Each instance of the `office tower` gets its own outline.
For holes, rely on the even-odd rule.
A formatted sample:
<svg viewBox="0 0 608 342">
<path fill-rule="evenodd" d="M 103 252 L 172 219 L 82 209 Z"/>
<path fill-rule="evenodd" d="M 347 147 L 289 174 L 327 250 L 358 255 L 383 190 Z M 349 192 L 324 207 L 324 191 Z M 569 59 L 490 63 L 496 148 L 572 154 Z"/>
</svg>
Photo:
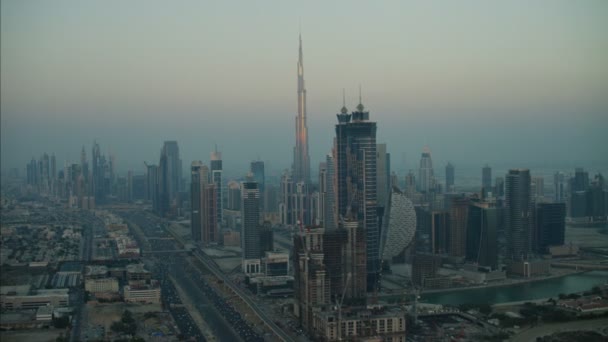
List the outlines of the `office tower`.
<svg viewBox="0 0 608 342">
<path fill-rule="evenodd" d="M 395 188 L 400 188 L 399 179 L 398 181 L 398 176 L 395 172 L 391 172 L 390 185 L 391 188 L 397 187 Z"/>
<path fill-rule="evenodd" d="M 533 177 L 531 183 L 531 189 L 535 202 L 542 201 L 544 197 L 544 178 L 542 177 Z"/>
<path fill-rule="evenodd" d="M 303 56 L 302 47 L 302 40 L 300 35 L 299 42 L 299 57 L 297 65 L 297 84 L 298 112 L 295 119 L 296 129 L 296 144 L 294 148 L 293 177 L 295 183 L 302 182 L 306 184 L 310 184 L 310 161 L 308 149 L 308 137 L 306 105 L 306 92 L 304 78 Z"/>
<path fill-rule="evenodd" d="M 195 241 L 199 241 L 204 245 L 219 242 L 219 231 L 217 221 L 217 197 L 215 184 L 209 181 L 210 169 L 200 161 L 193 161 L 191 167 L 191 224 L 192 236 Z"/>
<path fill-rule="evenodd" d="M 149 165 L 145 162 L 146 168 L 146 199 L 152 202 L 153 209 L 156 213 L 160 213 L 160 196 L 159 192 L 160 188 L 159 179 L 159 169 L 157 165 Z"/>
<path fill-rule="evenodd" d="M 492 192 L 492 171 L 491 167 L 486 164 L 482 169 L 482 195 L 485 196 L 490 192 Z"/>
<path fill-rule="evenodd" d="M 466 238 L 466 257 L 467 261 L 473 262 L 481 266 L 491 267 L 492 269 L 496 269 L 498 265 L 498 244 L 497 240 L 498 222 L 498 210 L 492 202 L 474 202 L 470 204 L 468 211 L 468 220 Z"/>
<path fill-rule="evenodd" d="M 93 191 L 95 198 L 97 204 L 105 202 L 106 193 L 105 190 L 104 182 L 106 166 L 105 159 L 101 154 L 100 145 L 96 142 L 94 142 L 92 150 L 92 179 L 93 177 L 92 185 Z"/>
<path fill-rule="evenodd" d="M 607 211 L 607 204 L 608 193 L 605 189 L 605 182 L 603 177 L 601 174 L 597 174 L 594 178 L 586 192 L 587 202 L 587 211 L 586 216 L 590 217 L 592 221 L 599 222 L 606 221 L 608 212 Z"/>
<path fill-rule="evenodd" d="M 455 172 L 454 166 L 449 161 L 445 169 L 446 192 L 451 192 L 453 191 Z"/>
<path fill-rule="evenodd" d="M 241 207 L 241 188 L 239 183 L 235 181 L 230 181 L 227 186 L 228 190 L 227 191 L 227 210 L 236 210 L 240 211 Z"/>
<path fill-rule="evenodd" d="M 241 221 L 242 225 L 241 234 L 242 260 L 254 259 L 258 259 L 261 257 L 259 224 L 260 224 L 260 214 L 259 201 L 260 201 L 258 185 L 250 176 L 248 179 L 241 183 L 241 194 L 242 198 L 241 207 Z"/>
<path fill-rule="evenodd" d="M 301 224 L 305 226 L 312 225 L 315 223 L 310 220 L 312 219 L 311 214 L 312 210 L 310 200 L 310 196 L 306 182 L 296 182 L 294 189 L 294 193 L 292 193 L 292 197 L 291 201 L 293 204 L 292 209 L 292 213 L 295 220 L 294 224 Z"/>
<path fill-rule="evenodd" d="M 466 246 L 467 220 L 469 205 L 469 199 L 465 197 L 456 197 L 452 199 L 450 212 L 449 248 L 448 252 L 450 256 L 459 257 L 465 257 L 466 253 Z"/>
<path fill-rule="evenodd" d="M 280 202 L 279 209 L 281 217 L 281 223 L 284 225 L 293 225 L 297 224 L 297 219 L 294 215 L 294 201 L 295 185 L 289 171 L 285 170 L 281 177 L 280 186 Z"/>
<path fill-rule="evenodd" d="M 368 235 L 360 222 L 354 220 L 352 221 L 347 219 L 340 222 L 339 229 L 345 231 L 347 239 L 342 252 L 342 288 L 345 294 L 345 303 L 356 304 L 365 304 L 366 298 L 366 292 L 370 290 L 369 279 L 376 280 L 370 277 L 369 268 L 366 264 L 369 259 L 368 249 L 366 247 Z"/>
<path fill-rule="evenodd" d="M 223 217 L 223 183 L 222 176 L 223 172 L 222 157 L 221 152 L 217 151 L 217 145 L 215 149 L 211 154 L 210 169 L 211 172 L 209 176 L 210 178 L 209 182 L 215 184 L 216 202 L 215 200 L 216 208 L 216 212 L 217 224 L 219 227 L 222 223 Z"/>
<path fill-rule="evenodd" d="M 161 153 L 159 165 L 159 177 L 160 215 L 165 217 L 172 210 L 177 198 L 180 189 L 181 179 L 181 169 L 182 171 L 181 160 L 179 157 L 179 148 L 176 141 L 165 141 Z"/>
<path fill-rule="evenodd" d="M 565 202 L 566 196 L 566 186 L 567 188 L 565 174 L 562 172 L 556 172 L 554 175 L 554 201 L 557 202 Z"/>
<path fill-rule="evenodd" d="M 313 312 L 315 308 L 321 309 L 323 307 L 330 304 L 330 282 L 329 273 L 326 267 L 326 257 L 324 253 L 325 239 L 325 233 L 323 228 L 314 228 L 301 231 L 294 236 L 294 263 L 294 314 L 298 317 L 302 327 L 308 331 L 313 327 Z M 341 250 L 340 246 L 336 249 Z"/>
<path fill-rule="evenodd" d="M 582 168 L 576 168 L 575 171 L 575 175 L 570 181 L 570 192 L 573 193 L 579 191 L 585 191 L 588 189 L 589 185 L 589 179 L 588 172 L 584 171 L 584 169 Z"/>
<path fill-rule="evenodd" d="M 507 254 L 506 256 L 508 260 L 518 260 L 527 259 L 531 248 L 531 243 L 532 207 L 530 186 L 531 184 L 530 173 L 528 169 L 511 169 L 506 176 L 505 197 L 505 217 L 506 221 L 505 234 L 507 246 Z"/>
<path fill-rule="evenodd" d="M 388 199 L 390 195 L 391 190 L 389 181 L 390 179 L 390 156 L 387 152 L 387 144 L 377 144 L 376 151 L 377 151 L 376 158 L 377 171 L 376 169 L 377 183 L 376 182 L 377 191 L 377 199 L 378 207 L 386 207 Z"/>
<path fill-rule="evenodd" d="M 257 182 L 259 186 L 260 194 L 263 195 L 265 190 L 265 171 L 264 162 L 260 160 L 256 160 L 258 161 L 252 161 L 250 165 L 250 171 L 253 175 L 253 179 Z"/>
<path fill-rule="evenodd" d="M 367 286 L 369 291 L 374 291 L 378 288 L 380 266 L 379 243 L 379 230 L 377 214 L 376 138 L 376 123 L 369 121 L 369 112 L 365 111 L 360 97 L 360 102 L 356 110 L 349 115 L 345 105 L 337 115 L 338 123 L 336 127 L 335 151 L 337 195 L 337 208 L 339 217 L 350 218 L 358 221 L 366 235 L 367 271 Z"/>
<path fill-rule="evenodd" d="M 335 172 L 333 155 L 327 154 L 325 163 L 322 163 L 323 167 L 320 168 L 319 177 L 319 190 L 321 198 L 322 220 L 322 224 L 328 232 L 337 228 L 337 221 L 335 213 L 334 172 Z"/>
<path fill-rule="evenodd" d="M 421 155 L 420 165 L 419 169 L 418 186 L 418 191 L 425 193 L 429 193 L 434 187 L 434 178 L 430 147 L 425 146 Z"/>
<path fill-rule="evenodd" d="M 534 247 L 536 252 L 542 254 L 547 253 L 548 247 L 553 246 L 559 246 L 564 245 L 565 239 L 565 224 L 566 208 L 565 203 L 541 203 L 536 205 L 536 213 L 535 217 L 536 221 L 536 225 L 534 233 Z"/>
<path fill-rule="evenodd" d="M 268 213 L 278 213 L 279 211 L 278 207 L 279 199 L 279 190 L 277 186 L 273 184 L 266 184 L 264 192 L 264 202 L 263 209 Z"/>
<path fill-rule="evenodd" d="M 261 255 L 265 255 L 265 252 L 270 252 L 274 251 L 274 238 L 272 226 L 271 222 L 266 221 L 259 227 L 260 240 L 259 245 L 260 243 L 260 251 Z"/>
<path fill-rule="evenodd" d="M 504 178 L 502 177 L 497 177 L 495 180 L 495 193 L 496 191 L 495 197 L 500 197 L 504 196 L 505 192 L 504 183 Z"/>
<path fill-rule="evenodd" d="M 133 191 L 134 190 L 133 183 L 133 173 L 130 169 L 127 174 L 127 192 L 126 197 L 128 202 L 132 202 L 134 200 Z"/>
<path fill-rule="evenodd" d="M 426 279 L 435 277 L 439 268 L 441 264 L 441 258 L 437 255 L 425 253 L 418 253 L 414 255 L 412 263 L 412 283 L 419 287 L 425 287 L 425 283 Z"/>
<path fill-rule="evenodd" d="M 398 188 L 394 187 L 391 191 L 388 209 L 386 215 L 388 221 L 386 224 L 386 229 L 382 232 L 381 251 L 382 259 L 390 261 L 403 254 L 406 248 L 408 248 L 413 241 L 416 229 L 416 213 L 412 201 L 407 198 Z"/>
<path fill-rule="evenodd" d="M 406 196 L 412 200 L 414 200 L 414 196 L 416 192 L 416 181 L 415 176 L 412 170 L 409 170 L 408 174 L 405 177 L 405 190 Z"/>
<path fill-rule="evenodd" d="M 319 212 L 317 217 L 319 221 L 316 225 L 323 225 L 325 220 L 325 204 L 327 188 L 327 182 L 326 184 L 327 176 L 327 166 L 326 162 L 319 163 L 318 176 L 318 198 Z"/>
</svg>

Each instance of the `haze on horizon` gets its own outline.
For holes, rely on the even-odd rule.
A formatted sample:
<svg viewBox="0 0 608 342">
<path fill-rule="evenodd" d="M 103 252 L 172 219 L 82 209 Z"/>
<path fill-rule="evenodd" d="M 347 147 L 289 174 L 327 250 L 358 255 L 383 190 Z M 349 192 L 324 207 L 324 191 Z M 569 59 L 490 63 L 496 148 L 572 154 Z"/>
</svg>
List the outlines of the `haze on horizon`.
<svg viewBox="0 0 608 342">
<path fill-rule="evenodd" d="M 522 166 L 530 162 L 565 163 L 608 162 L 608 65 L 608 1 L 590 1 L 428 2 L 288 2 L 104 1 L 1 1 L 1 168 L 22 167 L 33 157 L 55 152 L 60 166 L 66 160 L 77 161 L 83 144 L 89 157 L 94 138 L 105 152 L 115 154 L 119 171 L 130 169 L 141 172 L 145 161 L 157 163 L 163 140 L 178 140 L 185 168 L 193 159 L 207 161 L 215 143 L 222 149 L 226 167 L 246 168 L 248 162 L 258 157 L 269 162 L 275 170 L 291 167 L 296 107 L 296 69 L 299 22 L 302 30 L 310 141 L 311 168 L 315 174 L 318 163 L 331 150 L 336 114 L 342 105 L 342 91 L 345 87 L 349 111 L 358 104 L 358 85 L 363 87 L 363 102 L 378 125 L 378 142 L 387 142 L 395 171 L 404 154 L 409 168 L 415 168 L 423 145 L 429 143 L 437 169 L 446 161 L 475 165 L 500 161 Z"/>
</svg>

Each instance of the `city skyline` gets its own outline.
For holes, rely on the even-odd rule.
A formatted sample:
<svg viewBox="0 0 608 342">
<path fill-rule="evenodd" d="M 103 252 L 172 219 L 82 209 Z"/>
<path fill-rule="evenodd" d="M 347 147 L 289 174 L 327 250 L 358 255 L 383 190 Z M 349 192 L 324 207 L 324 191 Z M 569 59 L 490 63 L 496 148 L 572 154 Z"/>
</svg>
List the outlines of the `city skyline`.
<svg viewBox="0 0 608 342">
<path fill-rule="evenodd" d="M 355 107 L 358 85 L 363 86 L 363 100 L 385 126 L 377 141 L 386 142 L 393 157 L 393 169 L 410 168 L 423 145 L 428 144 L 439 167 L 449 160 L 458 165 L 507 160 L 517 165 L 541 159 L 549 163 L 600 162 L 608 152 L 602 128 L 607 124 L 605 99 L 600 95 L 608 90 L 602 61 L 608 56 L 600 13 L 606 13 L 608 6 L 600 1 L 591 6 L 555 2 L 548 12 L 542 5 L 529 6 L 524 16 L 512 5 L 502 4 L 500 13 L 478 2 L 470 14 L 473 23 L 465 25 L 462 16 L 445 23 L 450 6 L 389 4 L 372 9 L 359 4 L 327 9 L 331 13 L 344 9 L 344 16 L 366 14 L 366 20 L 377 26 L 377 31 L 353 27 L 351 33 L 308 8 L 280 19 L 253 10 L 251 21 L 264 23 L 262 28 L 247 33 L 240 24 L 227 33 L 225 23 L 215 21 L 216 26 L 197 30 L 196 21 L 209 15 L 194 5 L 170 9 L 168 19 L 152 32 L 152 21 L 160 8 L 151 9 L 131 26 L 127 21 L 136 9 L 128 4 L 109 21 L 117 28 L 106 32 L 84 24 L 83 20 L 96 19 L 113 7 L 96 4 L 69 6 L 63 2 L 45 12 L 29 3 L 2 3 L 2 168 L 19 167 L 46 148 L 60 160 L 78 161 L 79 146 L 96 139 L 117 158 L 118 170 L 143 170 L 142 161 L 154 159 L 160 141 L 178 140 L 185 162 L 202 159 L 216 142 L 224 154 L 226 168 L 246 167 L 258 155 L 276 170 L 290 168 L 291 144 L 275 144 L 279 141 L 293 141 L 293 116 L 297 113 L 293 75 L 299 16 L 302 22 L 302 34 L 307 43 L 307 80 L 311 170 L 322 160 L 331 147 L 333 115 L 341 105 L 341 90 L 346 87 L 347 107 Z M 173 43 L 174 50 L 154 50 L 149 33 L 160 31 L 159 42 Z M 210 40 L 201 50 L 185 48 L 197 38 Z M 416 14 L 430 21 L 424 24 L 418 19 L 404 24 L 400 22 Z M 226 33 L 226 42 L 242 42 L 227 46 L 216 39 Z M 123 45 L 139 41 L 138 49 L 123 49 Z M 246 149 L 230 135 L 250 141 Z M 231 57 L 214 66 L 209 63 L 226 55 Z M 518 30 L 508 30 L 509 24 L 517 18 Z M 192 10 L 178 26 L 177 16 Z M 261 139 L 261 132 L 272 132 L 269 138 Z M 548 17 L 542 24 L 537 21 L 541 14 Z M 484 23 L 489 32 L 477 32 Z M 472 135 L 485 144 L 469 141 Z M 459 31 L 448 35 L 457 23 Z M 492 33 L 501 43 L 492 43 Z M 279 7 L 278 12 L 288 11 L 289 7 Z M 228 10 L 219 5 L 217 13 Z"/>
</svg>

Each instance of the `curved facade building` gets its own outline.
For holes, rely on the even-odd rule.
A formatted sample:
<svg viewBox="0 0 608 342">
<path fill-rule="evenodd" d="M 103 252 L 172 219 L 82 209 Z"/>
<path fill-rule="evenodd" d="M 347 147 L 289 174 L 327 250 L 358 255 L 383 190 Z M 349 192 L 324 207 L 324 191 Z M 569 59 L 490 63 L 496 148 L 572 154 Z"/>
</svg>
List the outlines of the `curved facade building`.
<svg viewBox="0 0 608 342">
<path fill-rule="evenodd" d="M 392 188 L 388 216 L 388 222 L 383 235 L 382 254 L 382 260 L 390 260 L 399 255 L 413 242 L 416 229 L 416 213 L 412 201 L 406 197 L 406 195 L 396 188 Z"/>
</svg>

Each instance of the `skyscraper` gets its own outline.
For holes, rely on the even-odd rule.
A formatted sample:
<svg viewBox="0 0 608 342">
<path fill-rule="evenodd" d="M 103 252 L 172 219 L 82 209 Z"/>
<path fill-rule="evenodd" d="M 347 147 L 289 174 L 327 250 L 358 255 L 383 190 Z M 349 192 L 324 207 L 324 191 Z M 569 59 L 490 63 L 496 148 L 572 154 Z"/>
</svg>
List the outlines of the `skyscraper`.
<svg viewBox="0 0 608 342">
<path fill-rule="evenodd" d="M 518 260 L 527 259 L 531 249 L 531 226 L 532 222 L 531 181 L 529 169 L 511 169 L 506 176 L 505 197 L 505 217 L 506 221 L 505 234 L 507 245 L 507 259 L 514 260 Z"/>
<path fill-rule="evenodd" d="M 541 203 L 536 206 L 536 216 L 535 214 L 536 224 L 534 233 L 534 247 L 537 253 L 546 253 L 549 246 L 560 246 L 564 244 L 565 240 L 565 224 L 566 208 L 565 203 Z"/>
<path fill-rule="evenodd" d="M 294 148 L 293 177 L 294 183 L 303 182 L 306 184 L 310 184 L 310 161 L 308 149 L 308 132 L 306 118 L 306 91 L 304 79 L 303 54 L 301 34 L 299 40 L 299 57 L 297 65 L 297 94 L 298 104 L 297 115 L 295 119 L 296 127 L 296 144 Z"/>
<path fill-rule="evenodd" d="M 191 167 L 191 222 L 192 236 L 195 241 L 199 241 L 206 245 L 211 243 L 215 243 L 219 241 L 219 232 L 217 220 L 217 189 L 214 183 L 209 181 L 210 169 L 200 161 L 194 161 Z"/>
<path fill-rule="evenodd" d="M 242 260 L 254 259 L 258 259 L 261 257 L 260 234 L 259 223 L 260 214 L 259 201 L 260 201 L 258 185 L 250 176 L 248 179 L 241 183 L 241 194 L 242 198 L 241 207 L 241 219 L 242 225 L 241 234 Z"/>
<path fill-rule="evenodd" d="M 337 117 L 338 121 L 336 127 L 335 152 L 336 167 L 337 201 L 338 216 L 356 220 L 366 234 L 367 276 L 367 290 L 372 291 L 378 287 L 380 265 L 379 244 L 379 230 L 377 214 L 377 182 L 376 123 L 369 121 L 369 112 L 365 110 L 360 98 L 360 102 L 356 110 L 350 114 L 344 105 Z"/>
<path fill-rule="evenodd" d="M 160 211 L 160 200 L 159 187 L 160 189 L 159 180 L 159 169 L 157 165 L 150 165 L 145 162 L 146 168 L 146 199 L 152 202 L 152 207 L 154 212 L 159 213 Z"/>
<path fill-rule="evenodd" d="M 320 172 L 319 179 L 319 191 L 321 196 L 322 210 L 323 212 L 321 216 L 323 221 L 323 225 L 328 232 L 337 228 L 337 221 L 335 213 L 335 199 L 334 176 L 335 169 L 334 164 L 334 160 L 332 155 L 326 155 L 323 172 Z"/>
<path fill-rule="evenodd" d="M 263 194 L 265 189 L 265 166 L 264 161 L 260 160 L 255 160 L 257 161 L 252 161 L 250 165 L 250 171 L 253 175 L 253 179 L 258 183 L 259 189 L 261 194 Z"/>
<path fill-rule="evenodd" d="M 222 176 L 223 172 L 222 157 L 221 152 L 217 151 L 217 146 L 211 154 L 210 169 L 211 170 L 210 177 L 210 182 L 215 185 L 216 201 L 215 199 L 216 210 L 217 226 L 221 225 L 223 217 L 223 183 Z"/>
<path fill-rule="evenodd" d="M 453 165 L 449 161 L 445 169 L 445 174 L 446 190 L 447 192 L 451 192 L 453 190 L 454 182 L 455 170 Z"/>
<path fill-rule="evenodd" d="M 467 223 L 469 203 L 469 199 L 465 197 L 454 197 L 452 201 L 450 209 L 450 219 L 449 242 L 449 255 L 456 257 L 464 257 L 466 253 Z"/>
<path fill-rule="evenodd" d="M 191 201 L 190 199 L 191 207 L 191 236 L 194 241 L 201 241 L 202 225 L 202 200 L 203 184 L 206 183 L 207 173 L 204 171 L 202 162 L 198 161 L 194 161 L 191 165 L 191 187 L 190 191 Z"/>
<path fill-rule="evenodd" d="M 429 193 L 430 190 L 434 188 L 434 178 L 430 147 L 425 146 L 421 155 L 420 165 L 419 169 L 418 186 L 418 191 L 425 193 Z"/>
<path fill-rule="evenodd" d="M 160 213 L 161 217 L 167 215 L 171 210 L 180 190 L 182 165 L 179 155 L 179 148 L 176 141 L 165 141 L 161 153 L 159 165 L 159 179 Z"/>
<path fill-rule="evenodd" d="M 466 238 L 466 259 L 479 265 L 490 267 L 496 269 L 498 265 L 498 249 L 497 242 L 498 220 L 498 210 L 492 202 L 474 202 L 469 206 L 468 219 Z"/>
<path fill-rule="evenodd" d="M 562 172 L 556 172 L 554 175 L 554 201 L 557 202 L 565 202 L 566 196 L 566 181 L 565 174 Z"/>
<path fill-rule="evenodd" d="M 482 169 L 482 194 L 485 196 L 488 192 L 492 192 L 492 171 L 491 167 L 486 164 Z"/>
</svg>

